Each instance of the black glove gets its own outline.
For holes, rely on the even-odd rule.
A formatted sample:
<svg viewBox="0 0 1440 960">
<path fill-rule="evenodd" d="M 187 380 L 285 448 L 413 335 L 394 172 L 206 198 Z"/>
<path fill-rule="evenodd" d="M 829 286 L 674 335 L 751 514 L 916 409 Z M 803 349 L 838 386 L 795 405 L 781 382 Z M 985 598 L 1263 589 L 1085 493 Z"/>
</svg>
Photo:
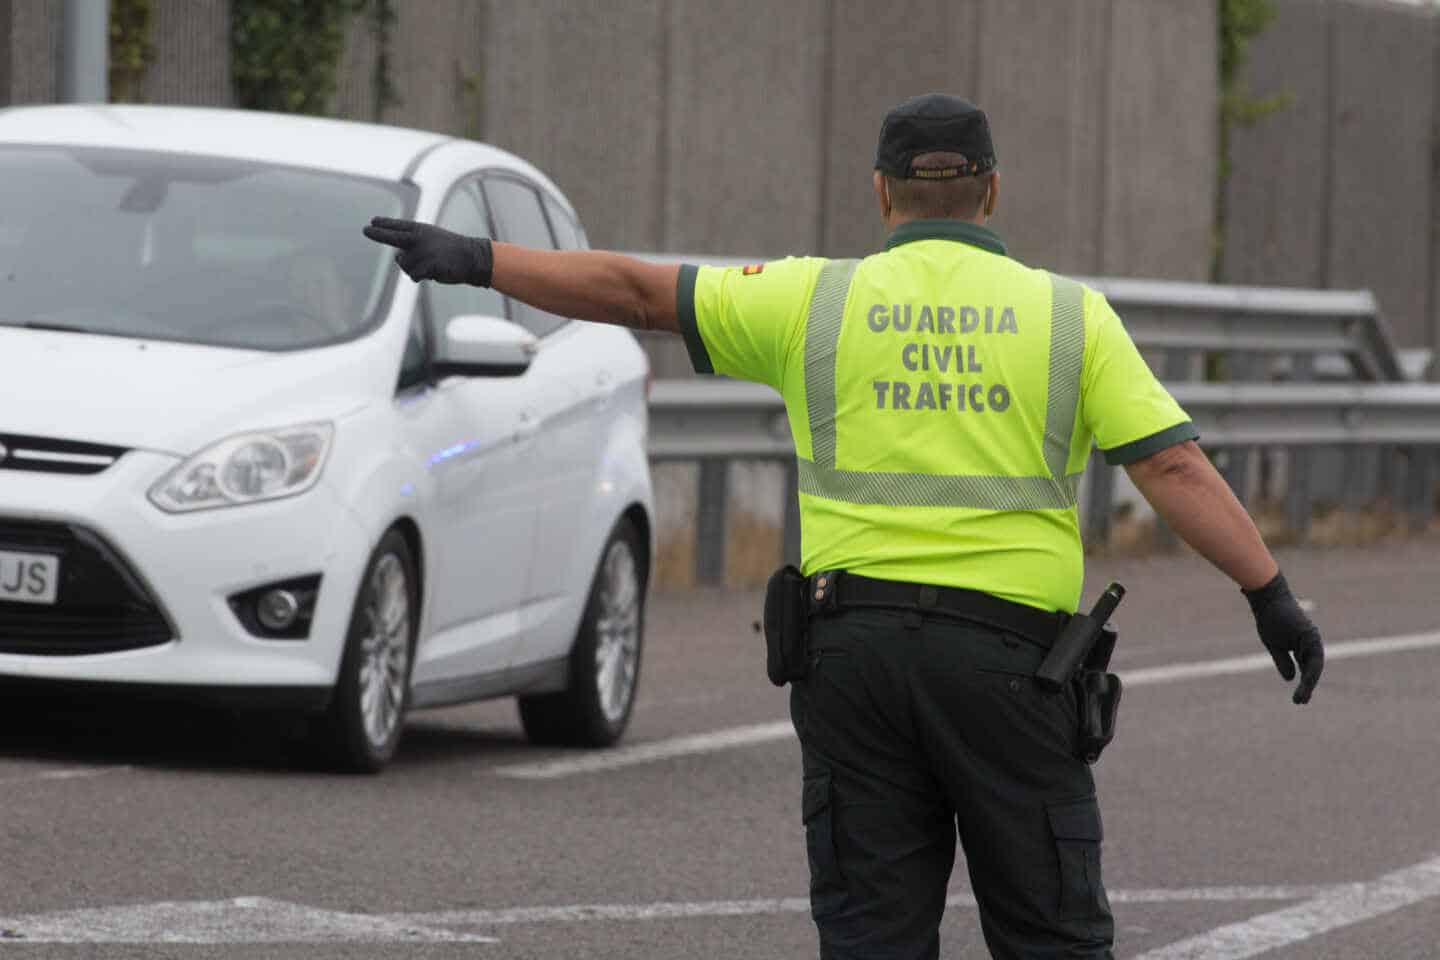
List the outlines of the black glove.
<svg viewBox="0 0 1440 960">
<path fill-rule="evenodd" d="M 464 283 L 482 287 L 491 286 L 493 253 L 490 239 L 468 237 L 431 225 L 409 220 L 375 217 L 362 231 L 369 239 L 398 248 L 401 252 L 396 257 L 397 264 L 416 282 L 430 279 L 447 284 Z"/>
<path fill-rule="evenodd" d="M 1299 605 L 1282 574 L 1278 573 L 1268 584 L 1254 590 L 1242 590 L 1252 609 L 1260 639 L 1272 657 L 1281 676 L 1287 681 L 1295 679 L 1297 663 L 1301 679 L 1292 697 L 1294 704 L 1308 703 L 1323 671 L 1324 649 L 1318 629 Z"/>
</svg>

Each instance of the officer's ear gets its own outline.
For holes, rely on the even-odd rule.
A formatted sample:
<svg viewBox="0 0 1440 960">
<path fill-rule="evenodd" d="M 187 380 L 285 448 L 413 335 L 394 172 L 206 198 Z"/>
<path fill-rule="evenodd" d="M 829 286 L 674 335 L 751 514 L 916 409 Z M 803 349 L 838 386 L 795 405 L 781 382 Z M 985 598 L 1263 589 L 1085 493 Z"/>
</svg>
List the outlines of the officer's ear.
<svg viewBox="0 0 1440 960">
<path fill-rule="evenodd" d="M 994 215 L 998 202 L 1000 176 L 998 170 L 989 175 L 989 182 L 983 207 L 984 216 L 988 218 Z"/>
<path fill-rule="evenodd" d="M 880 206 L 880 211 L 883 219 L 888 219 L 892 210 L 892 203 L 888 193 L 888 186 L 884 174 L 878 169 L 873 171 L 872 180 L 873 188 Z"/>
</svg>

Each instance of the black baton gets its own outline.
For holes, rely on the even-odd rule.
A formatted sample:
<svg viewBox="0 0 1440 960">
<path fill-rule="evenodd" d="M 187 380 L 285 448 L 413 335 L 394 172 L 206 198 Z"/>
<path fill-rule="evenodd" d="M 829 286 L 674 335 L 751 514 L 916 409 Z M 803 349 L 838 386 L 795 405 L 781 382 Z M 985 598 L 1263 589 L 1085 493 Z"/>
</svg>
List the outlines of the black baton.
<svg viewBox="0 0 1440 960">
<path fill-rule="evenodd" d="M 1125 594 L 1124 587 L 1114 581 L 1105 588 L 1090 614 L 1077 614 L 1071 617 L 1034 675 L 1044 689 L 1055 693 L 1069 682 L 1094 647 L 1103 629 Z"/>
</svg>

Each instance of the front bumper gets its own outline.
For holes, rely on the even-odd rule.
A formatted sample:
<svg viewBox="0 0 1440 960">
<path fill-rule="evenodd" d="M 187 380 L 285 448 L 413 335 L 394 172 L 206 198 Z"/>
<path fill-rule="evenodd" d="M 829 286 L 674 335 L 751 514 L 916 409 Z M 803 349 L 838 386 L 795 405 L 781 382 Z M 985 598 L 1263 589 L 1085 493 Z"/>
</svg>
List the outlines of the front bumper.
<svg viewBox="0 0 1440 960">
<path fill-rule="evenodd" d="M 104 472 L 89 477 L 0 471 L 0 539 L 26 530 L 43 539 L 45 532 L 80 531 L 111 554 L 111 567 L 125 570 L 116 580 L 130 580 L 128 594 L 142 593 L 154 612 L 131 620 L 118 616 L 111 636 L 89 621 L 81 644 L 59 642 L 27 652 L 0 652 L 0 677 L 154 685 L 240 688 L 329 687 L 334 683 L 354 597 L 371 548 L 365 530 L 323 482 L 301 496 L 264 503 L 183 514 L 165 514 L 145 499 L 148 488 L 178 461 L 173 457 L 133 450 Z M 227 602 L 230 595 L 268 583 L 318 573 L 324 575 L 307 639 L 268 640 L 250 634 Z M 10 616 L 36 616 L 33 610 L 18 611 L 18 604 L 3 604 Z M 19 651 L 26 645 L 0 639 L 0 649 Z M 11 544 L 12 549 L 37 549 L 34 541 Z M 60 543 L 47 549 L 79 549 Z M 68 560 L 62 556 L 62 582 Z"/>
</svg>

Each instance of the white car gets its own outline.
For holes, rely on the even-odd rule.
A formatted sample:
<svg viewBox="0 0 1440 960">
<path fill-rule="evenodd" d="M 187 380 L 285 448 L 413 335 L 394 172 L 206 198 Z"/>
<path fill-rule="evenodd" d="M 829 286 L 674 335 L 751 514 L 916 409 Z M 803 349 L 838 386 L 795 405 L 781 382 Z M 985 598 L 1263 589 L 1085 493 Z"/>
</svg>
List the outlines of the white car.
<svg viewBox="0 0 1440 960">
<path fill-rule="evenodd" d="M 653 510 L 646 451 L 648 363 L 629 332 L 551 316 L 482 288 L 413 284 L 361 230 L 373 215 L 408 217 L 538 247 L 583 248 L 586 238 L 563 194 L 532 165 L 491 146 L 414 130 L 249 112 L 151 107 L 62 106 L 0 110 L 0 655 L 0 678 L 161 687 L 315 710 L 340 765 L 375 771 L 394 755 L 406 709 L 517 694 L 525 731 L 536 742 L 609 745 L 624 732 L 638 685 Z"/>
</svg>

